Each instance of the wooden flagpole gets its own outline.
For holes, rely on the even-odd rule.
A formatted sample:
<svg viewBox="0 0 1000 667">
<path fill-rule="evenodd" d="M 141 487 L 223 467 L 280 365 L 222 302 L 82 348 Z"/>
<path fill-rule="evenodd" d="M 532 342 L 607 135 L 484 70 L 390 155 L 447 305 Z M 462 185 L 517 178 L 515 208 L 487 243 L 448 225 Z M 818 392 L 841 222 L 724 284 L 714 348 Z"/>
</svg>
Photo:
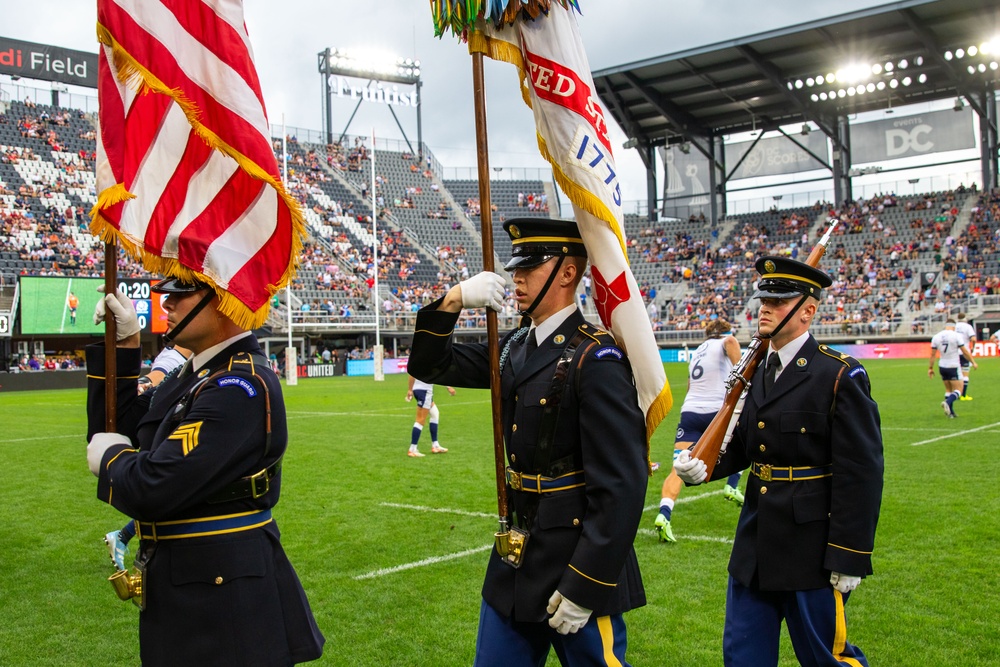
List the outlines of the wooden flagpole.
<svg viewBox="0 0 1000 667">
<path fill-rule="evenodd" d="M 116 322 L 112 313 L 106 307 L 105 312 L 105 393 L 106 419 L 105 432 L 116 432 L 117 402 L 117 390 L 116 355 L 117 331 Z M 105 244 L 105 260 L 104 264 L 105 274 L 105 295 L 113 294 L 117 287 L 117 243 L 110 242 Z"/>
<path fill-rule="evenodd" d="M 488 149 L 485 86 L 483 56 L 479 51 L 472 54 L 476 136 L 481 229 L 483 256 L 483 270 L 495 271 L 494 258 L 489 157 Z M 498 313 L 487 307 L 486 315 L 494 448 L 498 510 L 501 534 L 508 532 L 508 502 L 506 489 L 505 456 L 501 415 L 501 383 L 499 363 Z"/>
</svg>

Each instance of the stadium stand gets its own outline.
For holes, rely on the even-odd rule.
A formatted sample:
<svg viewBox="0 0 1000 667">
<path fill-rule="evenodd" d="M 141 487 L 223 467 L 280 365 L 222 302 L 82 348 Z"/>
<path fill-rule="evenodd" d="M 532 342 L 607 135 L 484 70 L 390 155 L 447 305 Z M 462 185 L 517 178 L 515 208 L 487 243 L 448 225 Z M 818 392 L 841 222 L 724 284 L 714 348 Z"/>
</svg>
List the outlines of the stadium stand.
<svg viewBox="0 0 1000 667">
<path fill-rule="evenodd" d="M 638 215 L 626 215 L 624 227 L 630 263 L 661 342 L 699 340 L 701 327 L 716 316 L 747 327 L 753 320 L 754 259 L 763 254 L 785 254 L 802 259 L 833 217 L 840 223 L 822 265 L 836 280 L 825 296 L 814 331 L 823 336 L 903 336 L 929 333 L 929 320 L 968 307 L 969 300 L 1000 289 L 1000 264 L 996 253 L 1000 231 L 1000 194 L 960 188 L 954 191 L 898 196 L 892 193 L 835 206 L 818 201 L 814 206 L 751 213 L 727 218 L 714 227 L 700 217 L 651 223 Z M 445 180 L 406 151 L 379 151 L 374 182 L 378 207 L 379 295 L 373 296 L 375 273 L 372 251 L 370 153 L 361 138 L 348 138 L 345 144 L 315 145 L 288 138 L 288 190 L 302 203 L 310 235 L 302 255 L 290 305 L 282 293 L 271 320 L 282 327 L 290 306 L 294 321 L 303 325 L 369 325 L 377 303 L 387 325 L 403 332 L 411 325 L 412 312 L 482 266 L 479 227 L 481 215 L 477 180 Z M 100 276 L 104 247 L 88 232 L 89 212 L 95 201 L 95 119 L 74 110 L 12 101 L 0 116 L 0 275 Z M 514 216 L 553 216 L 548 203 L 553 186 L 538 180 L 495 180 L 491 181 L 496 258 L 502 265 L 511 252 L 502 222 Z M 118 270 L 127 277 L 147 277 L 139 264 L 121 258 Z M 507 303 L 501 321 L 508 325 L 518 318 L 512 301 Z M 482 313 L 470 314 L 463 323 L 466 328 L 482 327 Z M 274 148 L 280 160 L 283 142 L 275 137 Z"/>
</svg>

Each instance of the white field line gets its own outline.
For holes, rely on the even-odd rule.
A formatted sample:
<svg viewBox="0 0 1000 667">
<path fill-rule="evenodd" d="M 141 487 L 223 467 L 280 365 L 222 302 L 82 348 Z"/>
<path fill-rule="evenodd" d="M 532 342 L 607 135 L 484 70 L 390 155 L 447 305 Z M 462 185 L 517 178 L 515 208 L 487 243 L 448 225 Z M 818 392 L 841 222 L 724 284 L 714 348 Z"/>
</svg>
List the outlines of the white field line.
<svg viewBox="0 0 1000 667">
<path fill-rule="evenodd" d="M 32 441 L 37 441 L 74 438 L 83 441 L 85 440 L 85 432 L 81 431 L 80 433 L 72 434 L 55 435 L 9 439 L 0 439 L 0 444 L 9 444 Z"/>
<path fill-rule="evenodd" d="M 692 502 L 705 498 L 713 496 L 722 495 L 724 491 L 723 489 L 720 489 L 694 495 L 687 495 L 679 497 L 674 503 L 677 504 Z M 657 504 L 644 507 L 643 511 L 658 510 L 660 505 L 657 502 Z"/>
<path fill-rule="evenodd" d="M 476 512 L 447 508 L 435 508 L 424 506 L 412 505 L 384 502 L 379 504 L 380 506 L 424 512 L 452 514 L 477 518 L 497 518 L 496 514 Z"/>
<path fill-rule="evenodd" d="M 492 549 L 493 543 L 459 552 L 426 558 L 418 561 L 380 569 L 350 577 L 355 580 L 362 580 L 373 579 L 408 570 L 466 557 Z M 497 518 L 494 514 L 485 513 L 446 508 L 434 508 L 423 506 L 383 502 L 378 506 L 422 512 L 442 513 L 479 518 Z M 697 535 L 682 535 L 677 539 L 684 540 L 731 544 L 733 539 L 728 538 Z M 723 490 L 718 490 L 678 499 L 678 502 L 688 502 L 710 496 L 720 495 Z M 646 536 L 657 537 L 656 532 L 649 529 L 639 529 L 638 533 Z"/>
<path fill-rule="evenodd" d="M 1000 421 L 992 424 L 956 432 L 930 439 L 911 443 L 911 446 L 917 446 L 955 437 L 957 437 L 976 432 L 982 431 L 1000 426 Z"/>
<path fill-rule="evenodd" d="M 388 408 L 387 410 L 367 411 L 343 412 L 321 411 L 288 411 L 286 415 L 293 416 L 366 416 L 401 417 L 413 417 L 415 405 L 410 405 L 405 407 L 393 408 Z M 445 407 L 463 405 L 476 405 L 489 403 L 488 399 L 487 401 L 480 401 L 448 402 L 443 404 Z"/>
<path fill-rule="evenodd" d="M 731 538 L 695 535 L 687 535 L 681 534 L 676 536 L 679 541 L 697 541 L 717 543 L 728 544 L 732 544 L 733 540 Z M 658 536 L 655 530 L 650 529 L 640 528 L 638 531 L 639 534 L 656 538 Z"/>
<path fill-rule="evenodd" d="M 376 570 L 364 574 L 352 576 L 352 579 L 357 580 L 373 579 L 403 571 L 435 564 L 465 557 L 493 549 L 494 544 L 489 544 L 460 552 L 427 558 L 419 561 L 404 564 L 388 568 L 384 568 Z"/>
</svg>

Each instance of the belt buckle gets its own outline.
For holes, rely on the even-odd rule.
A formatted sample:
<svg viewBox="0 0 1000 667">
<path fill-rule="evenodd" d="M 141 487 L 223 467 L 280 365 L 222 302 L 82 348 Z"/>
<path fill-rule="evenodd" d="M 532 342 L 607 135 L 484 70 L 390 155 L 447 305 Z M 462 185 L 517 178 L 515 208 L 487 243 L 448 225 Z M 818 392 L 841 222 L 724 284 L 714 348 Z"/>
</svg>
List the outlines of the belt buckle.
<svg viewBox="0 0 1000 667">
<path fill-rule="evenodd" d="M 768 464 L 759 464 L 758 477 L 763 481 L 768 482 L 772 481 L 772 465 Z"/>
<path fill-rule="evenodd" d="M 507 470 L 507 480 L 513 490 L 520 491 L 523 489 L 522 478 L 522 473 L 508 469 Z"/>
<path fill-rule="evenodd" d="M 266 468 L 249 477 L 250 485 L 251 498 L 256 500 L 268 493 L 270 488 L 270 479 L 267 475 L 267 470 Z M 257 481 L 263 479 L 264 483 L 264 487 L 262 491 L 258 492 L 258 486 Z"/>
</svg>

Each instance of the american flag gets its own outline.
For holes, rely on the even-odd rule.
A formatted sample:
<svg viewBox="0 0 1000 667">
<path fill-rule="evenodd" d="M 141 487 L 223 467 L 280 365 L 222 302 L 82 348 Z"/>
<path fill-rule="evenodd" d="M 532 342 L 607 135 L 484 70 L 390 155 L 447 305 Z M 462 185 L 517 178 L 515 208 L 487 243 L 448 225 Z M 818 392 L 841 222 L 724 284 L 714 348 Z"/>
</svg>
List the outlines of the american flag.
<svg viewBox="0 0 1000 667">
<path fill-rule="evenodd" d="M 221 310 L 246 329 L 260 326 L 266 318 L 270 296 L 287 284 L 293 274 L 304 230 L 301 211 L 282 185 L 240 0 L 98 0 L 100 133 L 98 142 L 97 177 L 98 202 L 93 212 L 92 231 L 107 241 L 116 241 L 151 272 L 212 283 L 221 297 Z"/>
<path fill-rule="evenodd" d="M 515 65 L 519 69 L 522 99 L 533 109 L 539 150 L 552 166 L 554 178 L 572 202 L 575 218 L 588 251 L 593 277 L 595 304 L 603 324 L 626 350 L 632 365 L 640 405 L 646 417 L 647 433 L 650 437 L 674 403 L 649 318 L 627 258 L 623 222 L 622 197 L 604 111 L 596 91 L 571 0 L 553 0 L 547 14 L 532 20 L 519 11 L 512 24 L 499 26 L 481 19 L 469 35 L 469 50 Z"/>
</svg>

